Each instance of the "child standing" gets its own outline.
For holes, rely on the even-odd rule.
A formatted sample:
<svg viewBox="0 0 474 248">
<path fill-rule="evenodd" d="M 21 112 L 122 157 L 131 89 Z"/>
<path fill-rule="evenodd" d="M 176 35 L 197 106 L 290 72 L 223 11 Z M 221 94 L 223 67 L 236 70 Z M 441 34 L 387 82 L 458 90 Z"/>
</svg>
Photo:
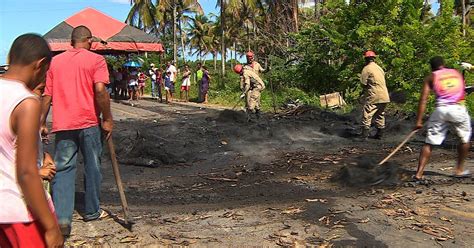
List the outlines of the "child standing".
<svg viewBox="0 0 474 248">
<path fill-rule="evenodd" d="M 128 85 L 129 100 L 136 100 L 138 99 L 137 95 L 139 83 L 138 85 L 138 72 L 134 70 L 129 74 Z"/>
<path fill-rule="evenodd" d="M 148 78 L 143 72 L 139 72 L 138 75 L 138 85 L 139 97 L 143 97 L 144 95 L 144 90 L 146 86 L 146 81 Z"/>
<path fill-rule="evenodd" d="M 49 181 L 51 181 L 56 173 L 56 167 L 54 161 L 52 157 L 49 153 L 44 151 L 43 142 L 43 137 L 40 137 L 38 144 L 38 160 L 37 165 L 38 163 L 40 177 L 44 180 L 43 183 L 45 185 L 45 189 L 49 192 Z M 44 81 L 35 87 L 33 91 L 34 94 L 41 99 L 43 95 L 46 84 Z M 45 142 L 47 142 L 47 137 L 45 137 Z"/>
<path fill-rule="evenodd" d="M 173 101 L 174 85 L 172 81 L 171 80 L 171 72 L 169 71 L 167 71 L 164 79 L 165 83 L 166 98 L 166 102 L 167 104 L 172 102 Z"/>
<path fill-rule="evenodd" d="M 35 88 L 38 82 L 44 82 L 46 73 L 51 61 L 52 55 L 47 43 L 42 37 L 34 34 L 26 34 L 17 38 L 14 42 L 9 53 L 10 69 L 0 80 L 0 170 L 3 174 L 0 186 L 0 202 L 2 202 L 2 208 L 0 212 L 0 247 L 62 247 L 64 241 L 52 210 L 52 202 L 48 201 L 38 172 L 37 161 L 40 113 L 41 107 L 39 99 L 32 94 L 31 90 Z"/>
<path fill-rule="evenodd" d="M 156 74 L 156 86 L 155 86 L 157 89 L 158 97 L 161 103 L 163 102 L 162 95 L 163 76 L 163 72 L 161 68 L 155 70 Z"/>
<path fill-rule="evenodd" d="M 191 81 L 190 78 L 191 74 L 191 70 L 190 70 L 188 65 L 185 65 L 183 72 L 183 76 L 182 79 L 183 81 L 181 87 L 180 96 L 180 100 L 182 100 L 182 93 L 185 92 L 185 101 L 188 102 L 189 100 L 189 93 Z"/>
</svg>

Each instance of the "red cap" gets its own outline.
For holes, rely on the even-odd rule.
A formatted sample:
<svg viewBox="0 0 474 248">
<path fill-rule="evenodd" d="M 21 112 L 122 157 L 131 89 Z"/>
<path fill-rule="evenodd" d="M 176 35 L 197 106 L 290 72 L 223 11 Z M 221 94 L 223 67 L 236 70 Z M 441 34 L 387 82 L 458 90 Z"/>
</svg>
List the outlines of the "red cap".
<svg viewBox="0 0 474 248">
<path fill-rule="evenodd" d="M 364 55 L 365 58 L 370 57 L 376 57 L 376 55 L 374 51 L 370 50 L 369 50 L 365 52 Z"/>
<path fill-rule="evenodd" d="M 233 69 L 235 73 L 239 74 L 241 73 L 243 68 L 241 64 L 236 64 Z"/>
<path fill-rule="evenodd" d="M 253 57 L 254 55 L 255 54 L 251 51 L 248 51 L 246 54 L 247 57 Z"/>
</svg>

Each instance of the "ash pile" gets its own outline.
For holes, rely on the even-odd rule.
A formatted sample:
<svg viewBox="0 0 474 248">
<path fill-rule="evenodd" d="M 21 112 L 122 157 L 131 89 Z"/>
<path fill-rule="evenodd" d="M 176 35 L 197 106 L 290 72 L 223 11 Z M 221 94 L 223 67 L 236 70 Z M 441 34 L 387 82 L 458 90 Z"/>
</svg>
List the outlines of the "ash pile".
<svg viewBox="0 0 474 248">
<path fill-rule="evenodd" d="M 393 186 L 401 183 L 401 174 L 402 172 L 398 164 L 391 162 L 387 162 L 382 165 L 378 165 L 378 161 L 373 158 L 367 157 L 359 157 L 353 162 L 348 164 L 340 169 L 340 170 L 333 178 L 333 180 L 337 181 L 346 186 L 355 187 L 366 187 L 378 185 Z"/>
</svg>

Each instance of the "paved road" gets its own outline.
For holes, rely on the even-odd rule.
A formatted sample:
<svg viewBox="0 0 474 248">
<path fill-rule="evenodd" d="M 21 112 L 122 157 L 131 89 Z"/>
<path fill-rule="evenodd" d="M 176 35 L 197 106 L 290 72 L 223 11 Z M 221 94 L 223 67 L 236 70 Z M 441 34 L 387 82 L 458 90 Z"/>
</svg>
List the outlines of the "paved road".
<svg viewBox="0 0 474 248">
<path fill-rule="evenodd" d="M 111 107 L 113 115 L 115 120 L 136 119 L 141 119 L 156 118 L 160 116 L 157 113 L 150 111 L 139 108 L 137 108 L 119 103 L 111 102 Z"/>
</svg>

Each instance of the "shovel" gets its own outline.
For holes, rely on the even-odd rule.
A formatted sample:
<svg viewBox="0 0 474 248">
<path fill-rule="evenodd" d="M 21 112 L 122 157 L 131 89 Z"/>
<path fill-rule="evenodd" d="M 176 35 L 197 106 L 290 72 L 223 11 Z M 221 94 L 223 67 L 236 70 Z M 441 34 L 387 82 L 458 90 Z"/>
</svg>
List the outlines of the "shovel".
<svg viewBox="0 0 474 248">
<path fill-rule="evenodd" d="M 232 108 L 232 111 L 234 111 L 238 105 L 242 102 L 243 98 L 239 97 L 239 99 Z"/>
<path fill-rule="evenodd" d="M 405 138 L 391 153 L 378 163 L 378 165 L 381 165 L 388 161 L 391 157 L 405 145 L 418 131 L 420 129 L 416 129 L 412 131 L 405 137 Z"/>
<path fill-rule="evenodd" d="M 129 218 L 130 218 L 128 206 L 123 186 L 119 169 L 119 167 L 116 155 L 115 148 L 112 138 L 111 136 L 107 141 L 112 163 L 113 171 L 115 178 L 121 201 L 124 217 L 124 227 L 125 227 L 130 230 L 133 223 Z"/>
</svg>

